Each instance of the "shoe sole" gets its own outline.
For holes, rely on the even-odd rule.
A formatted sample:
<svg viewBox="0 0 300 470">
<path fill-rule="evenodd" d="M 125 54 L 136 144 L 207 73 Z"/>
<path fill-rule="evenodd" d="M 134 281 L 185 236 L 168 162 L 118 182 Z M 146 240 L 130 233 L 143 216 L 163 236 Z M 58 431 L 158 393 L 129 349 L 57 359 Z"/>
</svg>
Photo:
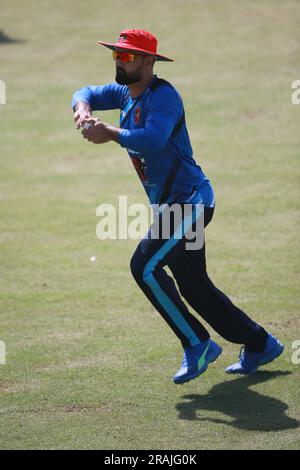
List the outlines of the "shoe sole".
<svg viewBox="0 0 300 470">
<path fill-rule="evenodd" d="M 282 345 L 279 346 L 278 343 L 276 346 L 253 370 L 247 372 L 245 371 L 232 371 L 225 369 L 226 373 L 231 374 L 248 375 L 253 374 L 257 371 L 260 366 L 265 365 L 273 361 L 282 354 L 284 350 L 284 346 Z"/>
<path fill-rule="evenodd" d="M 212 353 L 207 359 L 203 367 L 198 371 L 183 379 L 179 379 L 173 380 L 174 384 L 179 385 L 181 385 L 190 381 L 194 379 L 203 373 L 207 370 L 209 364 L 217 360 L 217 358 L 221 355 L 222 351 L 222 350 L 221 346 L 217 351 L 215 349 Z"/>
</svg>

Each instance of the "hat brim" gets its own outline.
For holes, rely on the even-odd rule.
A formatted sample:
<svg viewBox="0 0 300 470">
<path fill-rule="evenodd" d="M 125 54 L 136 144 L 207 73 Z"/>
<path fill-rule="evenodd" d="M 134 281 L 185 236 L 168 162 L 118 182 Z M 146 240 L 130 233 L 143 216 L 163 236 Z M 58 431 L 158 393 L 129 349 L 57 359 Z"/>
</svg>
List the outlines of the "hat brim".
<svg viewBox="0 0 300 470">
<path fill-rule="evenodd" d="M 115 48 L 127 50 L 128 52 L 132 52 L 136 51 L 145 53 L 146 54 L 154 57 L 158 61 L 164 61 L 173 62 L 174 60 L 165 56 L 158 54 L 148 53 L 150 52 L 143 49 L 142 49 L 134 47 L 130 47 L 129 45 L 124 45 L 124 43 L 114 43 L 116 44 L 103 42 L 98 40 L 98 44 L 100 44 L 112 50 L 116 49 Z"/>
</svg>

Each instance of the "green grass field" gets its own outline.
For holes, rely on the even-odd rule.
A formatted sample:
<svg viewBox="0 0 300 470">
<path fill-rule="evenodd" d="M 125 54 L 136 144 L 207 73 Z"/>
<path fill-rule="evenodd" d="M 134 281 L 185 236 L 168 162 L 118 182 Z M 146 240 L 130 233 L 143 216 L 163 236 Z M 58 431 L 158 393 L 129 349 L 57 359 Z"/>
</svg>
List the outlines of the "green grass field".
<svg viewBox="0 0 300 470">
<path fill-rule="evenodd" d="M 7 85 L 7 105 L 0 105 L 1 242 L 0 281 L 1 308 L 0 339 L 6 343 L 7 363 L 0 366 L 0 449 L 300 449 L 299 365 L 292 363 L 292 341 L 299 339 L 299 140 L 300 106 L 291 104 L 291 82 L 299 78 L 300 8 L 299 0 L 207 0 L 117 1 L 0 0 L 0 77 Z M 129 262 L 137 241 L 96 239 L 96 207 L 103 202 L 115 203 L 119 195 L 128 195 L 130 202 L 148 202 L 126 153 L 114 143 L 98 146 L 87 143 L 74 128 L 70 103 L 73 92 L 81 86 L 114 81 L 114 65 L 109 51 L 95 43 L 99 39 L 114 41 L 121 29 L 138 26 L 157 34 L 161 53 L 175 58 L 175 63 L 156 63 L 154 72 L 173 83 L 183 96 L 195 156 L 214 185 L 218 205 L 214 219 L 207 230 L 207 254 L 209 275 L 240 307 L 285 342 L 285 354 L 252 377 L 229 377 L 223 369 L 236 358 L 240 349 L 211 332 L 223 348 L 223 355 L 203 376 L 179 388 L 170 380 L 180 365 L 182 350 L 175 336 L 138 289 L 129 271 Z M 98 114 L 110 123 L 117 123 L 118 111 Z M 5 42 L 5 34 L 17 42 Z"/>
</svg>

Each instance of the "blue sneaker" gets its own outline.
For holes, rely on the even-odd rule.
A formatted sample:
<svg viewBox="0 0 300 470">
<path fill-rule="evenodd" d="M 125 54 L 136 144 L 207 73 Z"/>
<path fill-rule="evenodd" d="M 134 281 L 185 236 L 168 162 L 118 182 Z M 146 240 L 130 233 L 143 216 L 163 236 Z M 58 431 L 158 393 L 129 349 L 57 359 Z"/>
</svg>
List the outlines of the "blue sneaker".
<svg viewBox="0 0 300 470">
<path fill-rule="evenodd" d="M 226 372 L 232 374 L 251 374 L 257 371 L 260 366 L 272 362 L 276 358 L 282 354 L 284 347 L 275 337 L 270 334 L 269 333 L 266 347 L 264 351 L 260 353 L 249 352 L 245 346 L 241 350 L 238 362 L 226 368 Z"/>
<path fill-rule="evenodd" d="M 204 372 L 207 368 L 210 362 L 215 361 L 221 353 L 222 351 L 221 347 L 215 343 L 210 339 L 201 344 L 196 346 L 185 348 L 181 367 L 180 369 L 173 378 L 173 382 L 176 384 L 182 384 L 191 380 L 195 378 Z"/>
</svg>

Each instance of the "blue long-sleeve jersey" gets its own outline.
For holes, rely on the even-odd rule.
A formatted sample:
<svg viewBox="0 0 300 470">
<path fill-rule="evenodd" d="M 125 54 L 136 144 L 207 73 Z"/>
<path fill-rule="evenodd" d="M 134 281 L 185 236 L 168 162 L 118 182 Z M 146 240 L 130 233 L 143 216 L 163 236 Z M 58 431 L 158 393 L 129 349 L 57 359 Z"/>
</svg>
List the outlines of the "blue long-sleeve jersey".
<svg viewBox="0 0 300 470">
<path fill-rule="evenodd" d="M 131 97 L 128 86 L 120 85 L 115 82 L 99 86 L 90 86 L 82 88 L 75 92 L 72 102 L 73 110 L 79 101 L 84 101 L 88 103 L 92 110 L 99 110 L 120 109 L 120 125 L 122 129 L 119 141 L 120 145 L 126 148 L 147 194 L 151 204 L 170 203 L 176 202 L 181 203 L 202 203 L 206 206 L 213 207 L 215 202 L 213 190 L 209 180 L 195 161 L 184 117 L 184 109 L 181 97 L 177 90 L 169 83 L 154 75 L 149 85 L 141 94 L 134 98 Z"/>
</svg>

